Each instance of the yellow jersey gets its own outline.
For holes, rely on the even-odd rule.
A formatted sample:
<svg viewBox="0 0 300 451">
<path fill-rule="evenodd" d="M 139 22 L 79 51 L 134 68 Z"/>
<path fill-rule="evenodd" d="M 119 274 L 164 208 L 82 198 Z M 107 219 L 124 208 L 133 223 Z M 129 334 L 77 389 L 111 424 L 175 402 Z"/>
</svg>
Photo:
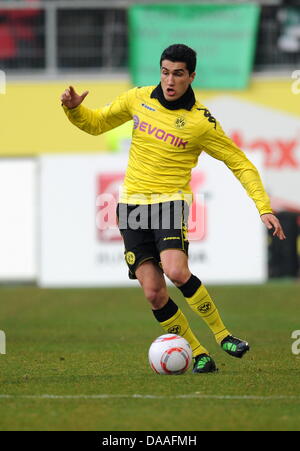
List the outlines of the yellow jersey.
<svg viewBox="0 0 300 451">
<path fill-rule="evenodd" d="M 196 100 L 191 109 L 181 108 L 172 110 L 163 106 L 157 98 L 150 97 L 155 86 L 129 89 L 111 103 L 99 109 L 90 109 L 81 104 L 77 107 L 72 109 L 63 106 L 65 112 L 70 121 L 82 130 L 93 135 L 98 135 L 114 128 L 128 121 L 133 119 L 132 138 L 128 163 L 122 190 L 119 201 L 124 203 L 141 204 L 183 199 L 191 195 L 190 181 L 192 169 L 197 165 L 199 156 L 203 151 L 215 158 L 224 162 L 242 184 L 248 194 L 255 203 L 260 215 L 272 212 L 269 199 L 257 170 L 247 157 L 223 131 L 218 121 L 213 118 L 207 108 Z"/>
</svg>

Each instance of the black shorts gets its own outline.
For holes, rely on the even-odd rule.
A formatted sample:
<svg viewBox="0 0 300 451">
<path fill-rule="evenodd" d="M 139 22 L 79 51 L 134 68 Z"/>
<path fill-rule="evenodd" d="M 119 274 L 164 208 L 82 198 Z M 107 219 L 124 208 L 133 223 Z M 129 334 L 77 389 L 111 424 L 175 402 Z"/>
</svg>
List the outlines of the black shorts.
<svg viewBox="0 0 300 451">
<path fill-rule="evenodd" d="M 138 266 L 142 263 L 148 260 L 153 260 L 160 266 L 160 254 L 163 250 L 170 249 L 179 249 L 183 251 L 188 255 L 188 249 L 189 243 L 187 237 L 187 226 L 189 210 L 188 204 L 184 201 L 178 200 L 175 201 L 144 205 L 135 205 L 119 203 L 117 209 L 118 226 L 124 241 L 125 249 L 125 259 L 129 269 L 129 278 L 136 279 L 135 272 Z"/>
</svg>

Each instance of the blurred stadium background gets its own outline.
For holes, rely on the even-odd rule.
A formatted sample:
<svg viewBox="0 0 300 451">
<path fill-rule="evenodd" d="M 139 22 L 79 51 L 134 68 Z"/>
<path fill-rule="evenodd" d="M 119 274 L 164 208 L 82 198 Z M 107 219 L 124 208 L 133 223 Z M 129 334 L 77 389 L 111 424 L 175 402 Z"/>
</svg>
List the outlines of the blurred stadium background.
<svg viewBox="0 0 300 451">
<path fill-rule="evenodd" d="M 87 285 L 105 284 L 108 275 L 101 270 L 105 263 L 109 273 L 118 262 L 123 265 L 120 243 L 116 244 L 117 234 L 95 232 L 96 198 L 105 183 L 108 190 L 115 190 L 126 163 L 131 124 L 127 124 L 114 132 L 95 138 L 76 130 L 68 123 L 60 110 L 59 96 L 66 86 L 73 83 L 79 90 L 90 89 L 86 104 L 94 108 L 103 106 L 126 89 L 143 80 L 139 65 L 155 70 L 163 43 L 181 40 L 171 29 L 154 40 L 150 30 L 158 26 L 149 20 L 150 32 L 144 34 L 138 21 L 143 19 L 134 2 L 128 0 L 94 1 L 28 1 L 0 1 L 0 66 L 7 91 L 1 95 L 1 131 L 0 154 L 2 220 L 0 226 L 0 281 L 32 281 L 47 285 Z M 246 39 L 250 49 L 241 64 L 245 76 L 240 85 L 238 71 L 229 73 L 232 86 L 222 90 L 222 79 L 237 58 L 234 48 L 234 29 L 224 30 L 222 40 L 227 42 L 225 61 L 217 62 L 205 78 L 201 71 L 215 59 L 217 44 L 208 40 L 215 20 L 206 15 L 208 26 L 204 40 L 194 36 L 193 45 L 199 40 L 197 96 L 211 109 L 228 133 L 259 167 L 274 209 L 283 222 L 288 238 L 284 244 L 261 236 L 259 243 L 260 254 L 251 245 L 244 274 L 228 274 L 223 276 L 215 269 L 208 270 L 207 280 L 214 282 L 236 282 L 257 281 L 280 277 L 299 278 L 300 147 L 299 128 L 299 96 L 292 92 L 292 85 L 298 82 L 291 77 L 300 65 L 300 7 L 290 2 L 270 0 L 256 3 L 258 18 L 246 24 L 248 32 Z M 205 278 L 205 260 L 209 260 L 210 246 L 205 246 L 214 232 L 209 230 L 198 239 L 196 259 Z M 90 206 L 85 212 L 90 221 L 79 225 L 79 194 L 73 190 L 81 179 L 82 203 Z M 206 194 L 207 215 L 219 207 L 213 203 L 214 187 L 204 183 L 199 189 Z M 188 22 L 188 10 L 200 6 L 202 2 L 190 2 L 190 6 L 176 10 L 178 4 L 172 2 L 180 20 Z M 72 250 L 73 239 L 83 249 L 89 247 L 90 252 L 76 253 L 77 261 L 87 261 L 76 271 Z M 257 230 L 257 218 L 253 212 L 244 231 L 237 233 L 241 241 L 248 231 Z M 57 229 L 58 206 L 66 213 L 60 217 L 61 233 Z M 217 254 L 227 252 L 224 240 L 218 244 Z M 85 265 L 89 273 L 94 264 L 94 276 L 79 274 Z M 86 174 L 74 175 L 81 165 L 86 165 Z M 64 201 L 57 205 L 57 192 L 66 194 Z M 167 28 L 166 16 L 161 15 L 160 29 Z M 119 282 L 126 283 L 125 270 L 120 269 Z M 150 80 L 155 85 L 159 76 L 158 68 Z M 105 165 L 100 158 L 113 154 L 113 163 L 106 159 Z M 94 177 L 96 189 L 88 185 L 89 177 Z M 181 30 L 180 36 L 189 41 L 189 35 Z M 231 2 L 242 7 L 248 2 Z M 61 169 L 64 163 L 65 171 L 56 171 L 56 164 Z M 159 2 L 152 2 L 152 7 L 159 8 Z M 114 176 L 111 165 L 119 169 Z M 220 8 L 220 2 L 210 2 L 216 6 Z M 232 255 L 232 263 L 240 257 Z M 57 266 L 59 254 L 61 265 Z M 236 220 L 232 217 L 229 226 Z M 51 185 L 52 193 L 46 189 Z M 144 2 L 139 2 L 140 10 Z"/>
<path fill-rule="evenodd" d="M 79 91 L 90 90 L 84 104 L 92 108 L 100 108 L 130 87 L 144 83 L 144 77 L 149 76 L 152 85 L 159 81 L 159 56 L 164 47 L 175 42 L 192 43 L 198 52 L 198 64 L 196 94 L 259 169 L 275 211 L 282 221 L 287 237 L 286 242 L 279 242 L 264 230 L 253 204 L 233 177 L 220 163 L 203 156 L 193 174 L 192 185 L 200 200 L 195 206 L 205 219 L 200 230 L 191 237 L 191 268 L 218 293 L 218 285 L 234 285 L 233 292 L 222 291 L 228 299 L 227 315 L 242 327 L 247 327 L 255 342 L 258 332 L 246 322 L 252 313 L 261 333 L 267 327 L 274 327 L 274 334 L 281 333 L 281 340 L 289 339 L 299 313 L 298 291 L 300 252 L 300 32 L 300 2 L 280 0 L 262 0 L 254 3 L 231 1 L 231 11 L 221 2 L 190 1 L 186 6 L 174 1 L 151 2 L 124 0 L 22 0 L 18 1 L 0 0 L 0 212 L 0 279 L 1 315 L 0 326 L 27 360 L 25 377 L 20 365 L 1 359 L 3 374 L 8 376 L 7 393 L 14 393 L 18 387 L 8 381 L 22 379 L 19 393 L 44 393 L 43 384 L 51 391 L 77 390 L 76 360 L 62 377 L 65 385 L 60 386 L 56 378 L 54 388 L 42 376 L 55 365 L 41 359 L 37 342 L 49 339 L 54 332 L 61 339 L 50 343 L 50 354 L 57 344 L 60 353 L 68 353 L 80 339 L 83 345 L 96 347 L 99 337 L 90 332 L 97 323 L 91 323 L 101 290 L 83 294 L 82 288 L 101 288 L 107 322 L 99 332 L 102 336 L 111 333 L 112 347 L 107 349 L 106 361 L 108 366 L 114 349 L 119 350 L 118 339 L 124 342 L 126 334 L 141 354 L 156 331 L 143 321 L 145 311 L 136 319 L 140 325 L 134 333 L 131 319 L 124 319 L 126 315 L 122 291 L 112 291 L 117 287 L 137 287 L 137 283 L 128 280 L 122 245 L 116 228 L 100 230 L 98 216 L 102 205 L 100 195 L 106 192 L 116 197 L 125 170 L 132 123 L 104 135 L 93 137 L 78 130 L 67 121 L 60 106 L 60 94 L 71 84 Z M 39 421 L 13 420 L 15 406 L 5 411 L 4 428 L 47 428 L 42 422 L 43 409 Z M 286 303 L 284 312 L 293 311 L 282 323 L 263 309 L 265 292 L 280 310 L 282 293 Z M 88 330 L 77 336 L 61 318 L 75 313 L 74 324 L 81 330 L 80 315 L 72 303 L 84 312 Z M 40 362 L 32 372 L 41 370 L 42 379 L 34 389 L 22 386 L 28 379 L 35 362 Z M 134 419 L 118 423 L 117 417 L 103 423 L 109 430 L 135 427 Z M 66 422 L 59 417 L 51 423 L 53 428 L 73 428 L 88 427 L 88 420 L 80 425 Z M 250 417 L 257 417 L 249 412 L 250 416 L 227 425 L 227 429 L 251 427 Z M 133 309 L 139 309 L 141 293 L 132 294 Z M 239 293 L 245 301 L 244 307 L 230 303 Z M 272 407 L 259 427 L 269 427 Z M 253 7 L 251 20 L 243 15 L 243 7 Z M 95 393 L 107 389 L 98 380 L 93 386 Z M 108 318 L 116 318 L 124 324 L 121 339 L 118 325 Z M 265 395 L 263 380 L 256 380 L 259 394 Z M 53 291 L 53 299 L 48 289 L 76 289 L 70 292 Z M 162 427 L 151 422 L 136 428 Z M 256 298 L 256 317 L 249 305 Z M 85 362 L 92 375 L 99 370 Z M 34 322 L 38 316 L 44 325 L 44 330 Z M 282 383 L 279 393 L 294 383 Z M 216 33 L 221 22 L 225 22 L 217 40 Z M 220 418 L 227 416 L 224 405 L 220 410 Z M 278 287 L 289 283 L 290 293 Z M 24 336 L 32 348 L 22 347 Z M 278 420 L 274 427 L 284 426 L 284 419 Z M 273 356 L 282 355 L 282 350 L 274 349 Z M 21 314 L 23 301 L 29 310 Z M 87 383 L 79 392 L 92 389 Z M 244 373 L 257 373 L 245 366 Z M 173 426 L 187 429 L 188 423 Z M 121 380 L 111 393 L 123 386 Z M 66 299 L 66 311 L 59 310 Z M 145 333 L 145 343 L 137 338 Z M 89 427 L 102 427 L 92 421 Z M 270 291 L 263 291 L 263 286 L 271 286 Z M 114 301 L 122 310 L 114 310 Z M 57 357 L 63 366 L 65 357 Z M 241 307 L 241 318 L 235 315 Z M 230 378 L 224 386 L 232 386 Z M 44 299 L 50 310 L 40 301 Z M 173 421 L 170 414 L 169 430 Z"/>
</svg>

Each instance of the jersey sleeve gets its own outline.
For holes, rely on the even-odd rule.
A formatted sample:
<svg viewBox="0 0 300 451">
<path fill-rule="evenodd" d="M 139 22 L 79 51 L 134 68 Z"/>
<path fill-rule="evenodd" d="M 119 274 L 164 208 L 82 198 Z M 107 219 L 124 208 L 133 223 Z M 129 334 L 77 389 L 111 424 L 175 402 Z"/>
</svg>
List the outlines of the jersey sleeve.
<svg viewBox="0 0 300 451">
<path fill-rule="evenodd" d="M 113 102 L 100 109 L 90 109 L 81 104 L 77 108 L 70 109 L 63 105 L 64 111 L 71 123 L 72 123 L 80 129 L 92 135 L 99 135 L 112 129 L 132 119 L 131 107 L 132 99 L 135 94 L 135 88 L 134 88 L 117 97 Z"/>
<path fill-rule="evenodd" d="M 240 182 L 248 194 L 253 200 L 260 215 L 267 213 L 272 213 L 269 197 L 266 192 L 257 169 L 249 160 L 244 153 L 224 132 L 219 123 L 216 120 L 215 122 L 207 125 L 207 131 L 199 137 L 202 150 L 203 150 L 211 156 L 219 160 L 223 161 L 226 165 Z"/>
</svg>

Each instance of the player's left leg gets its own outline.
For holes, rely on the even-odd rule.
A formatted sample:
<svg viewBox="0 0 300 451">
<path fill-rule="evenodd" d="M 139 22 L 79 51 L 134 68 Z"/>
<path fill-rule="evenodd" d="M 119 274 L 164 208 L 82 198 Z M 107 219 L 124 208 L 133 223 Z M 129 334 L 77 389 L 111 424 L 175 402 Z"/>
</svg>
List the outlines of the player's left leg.
<svg viewBox="0 0 300 451">
<path fill-rule="evenodd" d="M 179 249 L 166 249 L 160 253 L 162 266 L 165 274 L 181 291 L 192 310 L 204 320 L 213 333 L 218 344 L 229 354 L 236 357 L 242 357 L 249 348 L 248 343 L 244 341 L 232 336 L 225 326 L 222 320 L 217 308 L 207 290 L 198 278 L 190 272 L 188 265 L 188 258 L 185 252 Z"/>
<path fill-rule="evenodd" d="M 191 309 L 204 320 L 214 334 L 216 341 L 219 343 L 230 334 L 224 324 L 214 303 L 203 284 L 201 282 L 196 276 L 192 275 L 188 267 L 188 260 L 187 256 L 183 251 L 175 249 L 167 249 L 161 252 L 161 261 L 164 272 L 166 275 L 182 293 Z"/>
<path fill-rule="evenodd" d="M 208 352 L 200 343 L 193 333 L 185 316 L 181 310 L 169 296 L 167 290 L 164 276 L 162 271 L 152 259 L 144 262 L 135 270 L 135 274 L 144 292 L 145 296 L 152 306 L 153 313 L 156 319 L 167 333 L 180 335 L 188 341 L 192 350 L 193 356 L 198 363 L 196 369 L 194 365 L 193 373 L 206 373 L 216 371 L 216 367 L 212 359 L 208 356 Z"/>
</svg>

